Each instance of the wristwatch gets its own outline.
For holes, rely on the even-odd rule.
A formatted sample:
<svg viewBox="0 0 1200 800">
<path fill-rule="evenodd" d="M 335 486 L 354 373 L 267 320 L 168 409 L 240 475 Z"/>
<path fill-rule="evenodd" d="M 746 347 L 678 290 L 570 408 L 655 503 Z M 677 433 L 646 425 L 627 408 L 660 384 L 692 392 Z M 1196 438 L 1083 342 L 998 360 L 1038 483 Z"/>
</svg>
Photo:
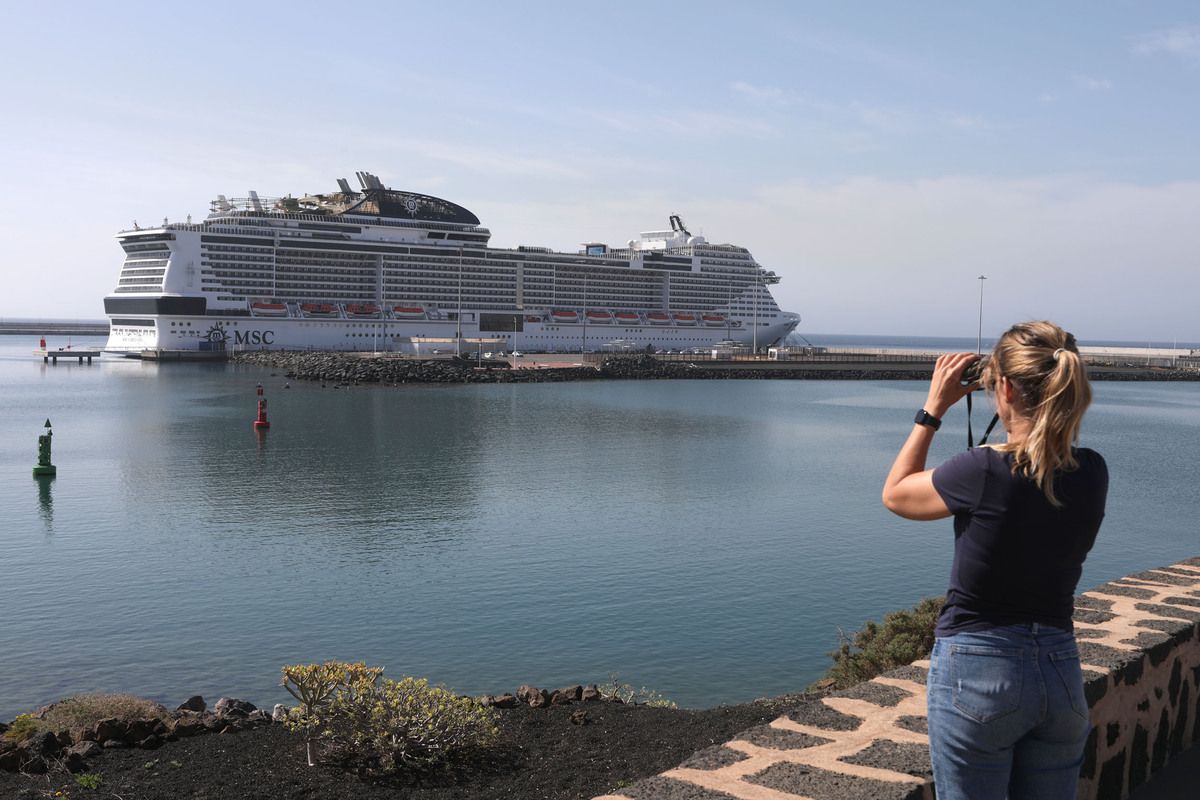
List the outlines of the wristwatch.
<svg viewBox="0 0 1200 800">
<path fill-rule="evenodd" d="M 930 414 L 923 408 L 916 413 L 914 420 L 916 424 L 928 426 L 936 432 L 942 424 L 940 419 Z"/>
</svg>

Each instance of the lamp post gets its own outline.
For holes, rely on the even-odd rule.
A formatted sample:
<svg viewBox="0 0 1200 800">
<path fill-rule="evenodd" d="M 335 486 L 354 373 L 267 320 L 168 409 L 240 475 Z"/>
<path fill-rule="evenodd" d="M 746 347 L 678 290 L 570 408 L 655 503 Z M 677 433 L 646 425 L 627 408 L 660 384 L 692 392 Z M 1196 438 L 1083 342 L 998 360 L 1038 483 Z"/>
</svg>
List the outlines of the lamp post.
<svg viewBox="0 0 1200 800">
<path fill-rule="evenodd" d="M 979 320 L 977 339 L 977 354 L 981 354 L 982 324 L 983 298 L 984 281 L 987 279 L 985 275 L 981 275 L 977 277 L 980 282 Z"/>
</svg>

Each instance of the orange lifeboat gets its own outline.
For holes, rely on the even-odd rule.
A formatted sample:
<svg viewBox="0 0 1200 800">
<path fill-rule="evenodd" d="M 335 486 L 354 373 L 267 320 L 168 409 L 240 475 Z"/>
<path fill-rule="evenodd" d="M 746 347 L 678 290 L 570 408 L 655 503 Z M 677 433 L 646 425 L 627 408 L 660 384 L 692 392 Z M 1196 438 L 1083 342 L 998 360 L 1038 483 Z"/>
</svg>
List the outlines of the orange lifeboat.
<svg viewBox="0 0 1200 800">
<path fill-rule="evenodd" d="M 670 315 L 664 312 L 653 311 L 646 314 L 646 318 L 649 323 L 653 325 L 668 325 L 671 321 Z"/>
<path fill-rule="evenodd" d="M 722 326 L 726 324 L 726 316 L 719 314 L 704 314 L 702 317 L 703 323 L 707 326 Z"/>
<path fill-rule="evenodd" d="M 612 321 L 612 316 L 609 311 L 593 310 L 587 310 L 586 315 L 587 321 L 591 323 L 602 324 L 610 324 Z"/>
<path fill-rule="evenodd" d="M 337 311 L 334 305 L 329 303 L 303 303 L 300 308 L 303 314 L 307 316 L 329 317 L 336 316 Z"/>
<path fill-rule="evenodd" d="M 550 312 L 551 318 L 554 322 L 567 323 L 573 323 L 578 322 L 579 318 L 578 312 L 574 310 L 565 310 L 555 309 Z"/>
<path fill-rule="evenodd" d="M 358 318 L 372 318 L 380 316 L 380 309 L 377 305 L 369 303 L 363 304 L 345 304 L 345 310 L 347 315 Z"/>
<path fill-rule="evenodd" d="M 283 303 L 263 302 L 256 302 L 251 304 L 251 310 L 253 314 L 260 316 L 287 316 L 288 312 L 287 306 Z"/>
<path fill-rule="evenodd" d="M 677 325 L 696 325 L 696 315 L 691 313 L 675 313 L 673 317 Z"/>
<path fill-rule="evenodd" d="M 621 312 L 619 311 L 614 314 L 615 319 L 618 324 L 638 324 L 640 320 L 638 314 L 631 312 Z"/>
<path fill-rule="evenodd" d="M 425 311 L 423 307 L 409 306 L 394 306 L 392 310 L 393 316 L 398 319 L 421 319 L 425 317 Z"/>
</svg>

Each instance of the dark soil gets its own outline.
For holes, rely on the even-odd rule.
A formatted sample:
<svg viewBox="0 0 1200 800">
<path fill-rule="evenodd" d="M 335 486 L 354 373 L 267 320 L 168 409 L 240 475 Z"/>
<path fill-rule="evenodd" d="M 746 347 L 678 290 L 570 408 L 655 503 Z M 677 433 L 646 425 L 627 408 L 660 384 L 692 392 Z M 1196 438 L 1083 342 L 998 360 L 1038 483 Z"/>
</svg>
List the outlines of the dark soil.
<svg viewBox="0 0 1200 800">
<path fill-rule="evenodd" d="M 598 796 L 674 767 L 696 751 L 728 740 L 738 733 L 816 699 L 799 695 L 705 710 L 680 710 L 600 702 L 534 709 L 523 707 L 499 711 L 500 740 L 488 753 L 478 753 L 442 772 L 405 775 L 390 781 L 362 778 L 330 765 L 307 768 L 303 738 L 276 725 L 237 733 L 206 735 L 167 743 L 157 750 L 110 749 L 89 762 L 86 772 L 100 774 L 100 787 L 91 791 L 76 784 L 75 777 L 59 769 L 38 777 L 0 772 L 0 799 L 53 797 L 60 788 L 72 798 L 139 800 L 274 798 L 350 799 L 397 798 L 416 800 L 478 800 L 500 798 L 572 799 Z M 570 715 L 580 710 L 587 711 L 587 724 L 572 724 Z"/>
</svg>

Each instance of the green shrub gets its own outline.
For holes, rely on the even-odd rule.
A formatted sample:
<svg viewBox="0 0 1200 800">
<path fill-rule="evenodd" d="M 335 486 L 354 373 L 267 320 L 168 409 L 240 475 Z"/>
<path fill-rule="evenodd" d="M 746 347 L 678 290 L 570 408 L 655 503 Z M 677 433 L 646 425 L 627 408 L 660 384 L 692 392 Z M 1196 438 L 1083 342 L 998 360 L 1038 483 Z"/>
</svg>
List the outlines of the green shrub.
<svg viewBox="0 0 1200 800">
<path fill-rule="evenodd" d="M 76 695 L 49 706 L 41 715 L 43 721 L 50 730 L 70 730 L 80 728 L 89 728 L 101 720 L 113 718 L 126 722 L 144 719 L 165 719 L 168 713 L 162 705 L 134 695 L 115 693 L 97 693 Z"/>
<path fill-rule="evenodd" d="M 302 730 L 306 736 L 306 754 L 309 767 L 315 765 L 314 745 L 319 730 L 323 723 L 323 710 L 337 691 L 366 682 L 373 684 L 383 672 L 382 668 L 367 668 L 364 662 L 350 663 L 330 661 L 319 664 L 282 666 L 282 685 L 301 705 L 291 710 L 285 722 L 290 730 Z"/>
<path fill-rule="evenodd" d="M 289 712 L 286 726 L 305 733 L 309 766 L 315 765 L 314 746 L 319 742 L 337 759 L 367 771 L 391 772 L 407 765 L 432 765 L 445 761 L 458 752 L 491 744 L 498 734 L 495 711 L 440 687 L 431 687 L 427 680 L 408 677 L 398 681 L 381 679 L 383 668 L 366 667 L 363 663 L 326 662 L 322 664 L 284 666 L 282 684 L 301 704 Z"/>
<path fill-rule="evenodd" d="M 36 718 L 30 714 L 21 714 L 14 719 L 7 731 L 3 734 L 5 738 L 17 742 L 21 742 L 30 738 L 35 734 L 46 727 Z"/>
<path fill-rule="evenodd" d="M 323 711 L 325 736 L 331 753 L 342 760 L 370 771 L 390 772 L 409 766 L 430 766 L 445 762 L 457 754 L 493 743 L 498 735 L 495 710 L 479 705 L 474 699 L 458 696 L 443 687 L 430 686 L 427 680 L 405 676 L 401 681 L 361 679 L 338 690 Z"/>
<path fill-rule="evenodd" d="M 102 781 L 102 776 L 97 773 L 82 773 L 75 776 L 75 781 L 77 785 L 90 790 L 94 790 L 98 789 Z"/>
<path fill-rule="evenodd" d="M 835 664 L 817 684 L 842 689 L 872 678 L 884 672 L 928 656 L 934 644 L 934 628 L 944 600 L 940 596 L 924 599 L 912 609 L 893 612 L 885 616 L 882 625 L 869 620 L 850 640 L 844 638 L 839 649 L 830 653 Z"/>
</svg>

